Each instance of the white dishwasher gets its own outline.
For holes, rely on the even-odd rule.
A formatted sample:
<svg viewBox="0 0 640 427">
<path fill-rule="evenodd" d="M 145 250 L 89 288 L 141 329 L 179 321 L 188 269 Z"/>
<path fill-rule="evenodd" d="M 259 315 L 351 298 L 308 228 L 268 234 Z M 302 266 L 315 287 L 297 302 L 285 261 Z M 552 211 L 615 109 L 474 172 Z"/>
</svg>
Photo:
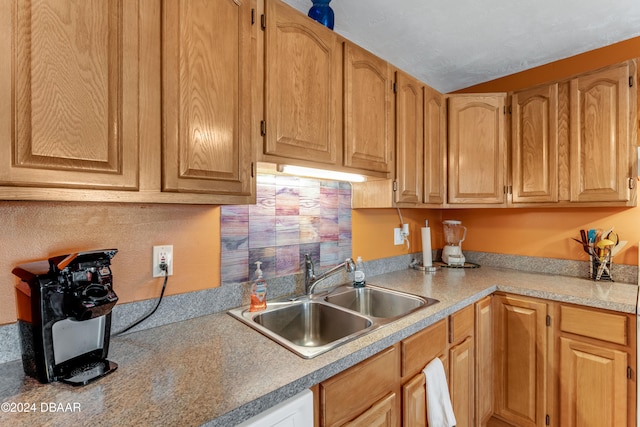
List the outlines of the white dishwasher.
<svg viewBox="0 0 640 427">
<path fill-rule="evenodd" d="M 313 427 L 314 422 L 313 411 L 313 394 L 309 389 L 304 391 L 238 425 L 238 427 Z"/>
</svg>

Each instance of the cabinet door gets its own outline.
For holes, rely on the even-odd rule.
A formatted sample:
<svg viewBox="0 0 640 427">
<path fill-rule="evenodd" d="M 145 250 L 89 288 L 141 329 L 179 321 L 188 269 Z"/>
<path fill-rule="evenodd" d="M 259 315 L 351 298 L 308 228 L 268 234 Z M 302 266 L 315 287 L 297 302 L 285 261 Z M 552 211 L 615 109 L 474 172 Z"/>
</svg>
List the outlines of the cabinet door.
<svg viewBox="0 0 640 427">
<path fill-rule="evenodd" d="M 426 402 L 426 382 L 424 374 L 422 372 L 414 376 L 414 377 L 402 386 L 402 425 L 405 427 L 426 427 L 427 423 Z"/>
<path fill-rule="evenodd" d="M 423 185 L 424 191 L 423 199 L 425 203 L 432 204 L 443 204 L 446 199 L 446 163 L 447 159 L 446 146 L 446 105 L 444 96 L 430 87 L 424 86 L 424 163 L 425 167 L 424 174 L 424 181 Z"/>
<path fill-rule="evenodd" d="M 494 372 L 495 414 L 512 424 L 524 427 L 545 425 L 547 384 L 546 378 L 548 358 L 547 353 L 547 328 L 546 324 L 547 304 L 523 297 L 496 295 L 493 300 L 494 321 L 494 351 L 495 359 Z"/>
<path fill-rule="evenodd" d="M 474 341 L 473 337 L 469 337 L 461 343 L 453 347 L 449 351 L 450 366 L 449 379 L 449 383 L 452 405 L 458 427 L 470 427 L 474 425 L 474 351 Z"/>
<path fill-rule="evenodd" d="M 385 178 L 391 170 L 391 160 L 393 143 L 392 74 L 390 66 L 387 62 L 379 58 L 349 42 L 344 42 L 344 166 L 382 173 Z"/>
<path fill-rule="evenodd" d="M 395 393 L 391 393 L 376 403 L 369 409 L 353 420 L 343 425 L 346 427 L 394 427 L 398 425 L 396 410 L 396 397 Z"/>
<path fill-rule="evenodd" d="M 496 95 L 455 95 L 448 98 L 448 134 L 449 138 L 448 155 L 448 203 L 453 204 L 491 204 L 496 205 L 505 203 L 506 142 L 505 133 L 505 94 Z"/>
<path fill-rule="evenodd" d="M 613 201 L 626 201 L 630 199 L 629 179 L 637 177 L 637 172 L 630 169 L 630 146 L 635 146 L 636 110 L 636 85 L 630 86 L 630 78 L 635 78 L 635 63 L 631 61 L 604 70 L 575 78 L 570 82 L 570 116 L 571 124 L 570 143 L 571 201 L 576 202 Z"/>
<path fill-rule="evenodd" d="M 399 392 L 400 361 L 399 352 L 399 346 L 396 345 L 387 349 L 343 372 L 325 381 L 320 384 L 320 420 L 322 426 L 335 426 L 342 425 L 347 421 L 352 420 L 364 412 L 382 398 L 393 392 Z M 393 413 L 397 416 L 399 411 L 395 409 Z"/>
<path fill-rule="evenodd" d="M 188 0 L 179 2 L 167 1 L 163 2 L 163 120 L 164 124 L 163 145 L 163 191 L 250 195 L 252 186 L 251 169 L 252 156 L 250 134 L 251 11 L 249 0 L 218 0 Z"/>
<path fill-rule="evenodd" d="M 62 0 L 54 1 L 35 1 L 2 2 L 0 14 L 0 94 L 3 100 L 0 112 L 0 184 L 35 187 L 91 188 L 126 190 L 138 190 L 139 132 L 142 118 L 139 112 L 141 36 L 148 29 L 145 25 L 149 18 L 144 4 L 136 1 L 95 0 L 91 2 Z"/>
<path fill-rule="evenodd" d="M 401 369 L 401 375 L 403 380 L 411 378 L 416 374 L 421 373 L 427 364 L 436 357 L 442 357 L 446 355 L 447 349 L 447 319 L 443 319 L 423 330 L 412 335 L 401 342 L 401 358 L 402 362 Z"/>
<path fill-rule="evenodd" d="M 423 124 L 423 86 L 419 81 L 400 71 L 396 71 L 396 178 L 395 199 L 396 203 L 422 203 L 423 167 L 423 149 L 424 145 Z"/>
<path fill-rule="evenodd" d="M 478 427 L 485 425 L 493 410 L 493 329 L 491 296 L 484 298 L 475 304 L 475 401 L 475 425 Z"/>
<path fill-rule="evenodd" d="M 558 83 L 513 93 L 512 100 L 512 198 L 513 203 L 532 202 L 558 202 Z"/>
<path fill-rule="evenodd" d="M 602 427 L 627 426 L 627 353 L 599 345 L 597 346 L 561 336 L 560 341 L 560 365 L 559 369 L 560 385 L 560 425 L 564 427 L 582 426 Z"/>
<path fill-rule="evenodd" d="M 335 165 L 338 160 L 338 147 L 342 146 L 340 136 L 341 123 L 341 50 L 336 34 L 280 1 L 267 1 L 266 5 L 267 21 L 265 51 L 265 97 L 266 135 L 263 154 Z"/>
</svg>

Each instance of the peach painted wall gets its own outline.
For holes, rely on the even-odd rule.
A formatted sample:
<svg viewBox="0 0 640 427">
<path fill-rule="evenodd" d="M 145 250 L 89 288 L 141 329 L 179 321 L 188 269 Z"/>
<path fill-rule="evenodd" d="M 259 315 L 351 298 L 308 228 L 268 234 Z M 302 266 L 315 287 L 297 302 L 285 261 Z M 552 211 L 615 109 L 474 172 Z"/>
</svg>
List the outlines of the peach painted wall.
<svg viewBox="0 0 640 427">
<path fill-rule="evenodd" d="M 469 228 L 467 239 L 463 244 L 463 249 L 478 251 L 562 259 L 587 260 L 587 256 L 582 249 L 571 237 L 579 238 L 579 228 L 607 228 L 614 226 L 622 239 L 630 241 L 613 262 L 636 266 L 638 258 L 638 242 L 640 238 L 640 207 L 635 208 L 488 209 L 426 210 L 402 209 L 403 216 L 407 217 L 417 225 L 421 218 L 430 216 L 440 221 L 444 219 L 459 219 Z M 626 41 L 472 87 L 458 92 L 505 92 L 525 88 L 588 71 L 640 56 L 640 36 Z M 367 255 L 369 259 L 383 258 L 408 252 L 389 242 L 388 233 L 398 222 L 396 209 L 381 210 L 358 210 L 353 213 L 353 253 Z M 432 226 L 432 244 L 434 248 L 442 248 L 442 225 L 435 222 Z M 421 250 L 421 243 L 414 232 L 412 246 L 417 251 Z"/>
<path fill-rule="evenodd" d="M 432 240 L 434 248 L 441 247 L 442 236 L 441 217 L 439 210 L 416 209 L 400 209 L 405 224 L 409 224 L 409 249 L 406 245 L 394 246 L 393 241 L 393 228 L 400 227 L 400 218 L 396 209 L 359 209 L 352 211 L 352 253 L 354 257 L 361 256 L 365 261 L 418 252 L 422 251 L 421 238 L 421 228 L 425 225 L 425 220 L 429 220 L 429 224 L 432 229 Z"/>
<path fill-rule="evenodd" d="M 113 259 L 114 287 L 121 303 L 159 297 L 163 279 L 152 279 L 151 274 L 152 245 L 174 244 L 174 275 L 169 278 L 166 295 L 187 292 L 220 286 L 220 256 L 219 207 L 211 207 L 176 205 L 141 205 L 94 203 L 0 202 L 0 222 L 2 226 L 0 236 L 0 324 L 12 323 L 16 321 L 14 286 L 18 280 L 11 272 L 16 265 L 47 258 L 51 256 L 93 249 L 116 248 L 120 251 Z"/>
</svg>

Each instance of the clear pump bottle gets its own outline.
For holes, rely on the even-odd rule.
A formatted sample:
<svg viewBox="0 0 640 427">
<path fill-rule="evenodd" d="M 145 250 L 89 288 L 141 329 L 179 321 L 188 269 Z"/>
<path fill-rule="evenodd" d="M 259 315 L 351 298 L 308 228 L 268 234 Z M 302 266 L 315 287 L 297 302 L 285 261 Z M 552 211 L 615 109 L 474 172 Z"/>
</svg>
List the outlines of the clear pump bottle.
<svg viewBox="0 0 640 427">
<path fill-rule="evenodd" d="M 364 287 L 366 283 L 365 276 L 364 268 L 362 258 L 358 256 L 355 263 L 354 281 L 353 284 L 354 287 Z"/>
</svg>

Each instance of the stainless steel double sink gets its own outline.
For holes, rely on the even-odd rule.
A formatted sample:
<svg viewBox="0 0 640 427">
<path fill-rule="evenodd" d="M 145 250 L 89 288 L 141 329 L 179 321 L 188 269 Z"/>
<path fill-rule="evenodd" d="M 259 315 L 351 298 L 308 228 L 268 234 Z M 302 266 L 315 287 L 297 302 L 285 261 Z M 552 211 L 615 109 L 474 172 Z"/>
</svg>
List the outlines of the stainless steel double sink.
<svg viewBox="0 0 640 427">
<path fill-rule="evenodd" d="M 304 358 L 311 358 L 330 350 L 351 340 L 368 333 L 418 310 L 424 309 L 438 302 L 438 300 L 371 285 L 356 289 L 350 285 L 341 285 L 329 291 L 320 292 L 307 296 L 271 301 L 267 303 L 267 309 L 259 312 L 250 312 L 248 306 L 228 311 L 231 315 L 300 356 Z"/>
</svg>

